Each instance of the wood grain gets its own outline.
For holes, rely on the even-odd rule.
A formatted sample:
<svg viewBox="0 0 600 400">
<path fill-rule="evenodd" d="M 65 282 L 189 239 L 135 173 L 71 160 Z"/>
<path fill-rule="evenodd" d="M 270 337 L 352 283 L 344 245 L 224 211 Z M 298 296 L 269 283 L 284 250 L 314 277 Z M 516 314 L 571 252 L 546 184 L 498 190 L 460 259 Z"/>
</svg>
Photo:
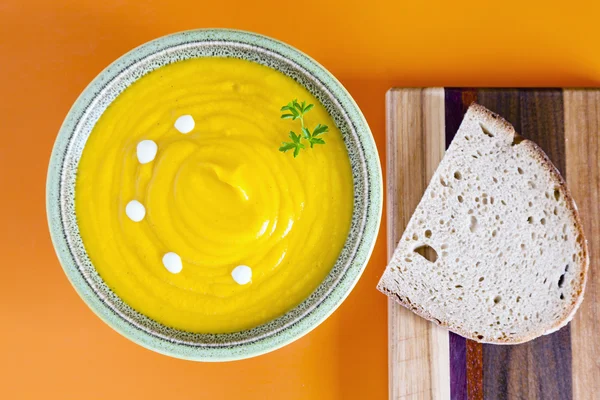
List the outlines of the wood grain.
<svg viewBox="0 0 600 400">
<path fill-rule="evenodd" d="M 571 399 L 571 357 L 569 328 L 567 327 L 553 334 L 539 338 L 531 342 L 514 346 L 504 346 L 484 345 L 483 357 L 484 398 L 493 399 Z M 560 171 L 565 173 L 565 144 L 562 89 L 548 90 L 541 89 L 531 90 L 509 90 L 477 90 L 477 102 L 498 113 L 510 122 L 521 135 L 536 142 L 547 154 Z"/>
<path fill-rule="evenodd" d="M 477 89 L 447 88 L 443 92 L 439 89 L 396 89 L 387 93 L 388 177 L 388 249 L 391 254 L 443 154 L 442 143 L 449 145 L 469 104 L 476 101 L 507 119 L 519 133 L 541 146 L 564 176 L 579 207 L 590 248 L 591 264 L 585 299 L 572 324 L 552 334 L 522 345 L 510 346 L 481 345 L 453 334 L 445 335 L 443 331 L 392 302 L 389 306 L 390 374 L 390 398 L 412 398 L 419 399 L 444 398 L 476 400 L 481 399 L 600 399 L 600 275 L 594 270 L 600 261 L 600 125 L 600 90 L 524 89 Z M 449 368 L 443 359 L 449 347 Z M 450 375 L 451 385 L 444 381 Z"/>
<path fill-rule="evenodd" d="M 455 400 L 479 400 L 483 399 L 483 360 L 482 345 L 451 332 L 449 332 L 451 364 L 451 398 Z M 460 89 L 446 88 L 445 92 L 446 148 L 450 145 L 459 127 L 468 108 L 477 98 L 477 92 L 473 89 Z"/>
<path fill-rule="evenodd" d="M 590 268 L 584 302 L 571 325 L 573 389 L 573 400 L 589 400 L 598 399 L 600 395 L 600 276 L 597 269 L 600 264 L 600 212 L 599 208 L 600 194 L 600 139 L 600 90 L 564 90 L 564 118 L 566 138 L 566 167 L 569 187 L 580 211 L 590 252 Z"/>
<path fill-rule="evenodd" d="M 387 94 L 387 170 L 388 256 L 391 257 L 397 243 L 444 153 L 445 147 L 445 127 L 444 93 L 443 89 L 392 89 Z M 389 361 L 390 399 L 450 399 L 449 343 L 447 331 L 419 317 L 390 299 L 388 305 L 389 343 Z"/>
<path fill-rule="evenodd" d="M 480 400 L 484 399 L 483 374 L 483 345 L 474 341 L 466 339 L 466 357 L 465 361 L 466 365 L 467 389 L 467 398 L 470 400 Z"/>
</svg>

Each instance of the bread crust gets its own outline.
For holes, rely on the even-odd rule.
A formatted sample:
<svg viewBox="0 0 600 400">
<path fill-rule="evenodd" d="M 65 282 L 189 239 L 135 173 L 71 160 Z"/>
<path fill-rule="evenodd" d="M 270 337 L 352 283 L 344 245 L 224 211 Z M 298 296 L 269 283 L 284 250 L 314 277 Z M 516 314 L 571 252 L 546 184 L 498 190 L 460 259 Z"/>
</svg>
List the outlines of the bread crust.
<svg viewBox="0 0 600 400">
<path fill-rule="evenodd" d="M 566 206 L 569 211 L 569 217 L 578 232 L 577 241 L 581 249 L 581 264 L 577 290 L 570 300 L 570 306 L 565 308 L 564 317 L 548 328 L 535 331 L 528 335 L 503 338 L 487 338 L 466 330 L 461 327 L 433 317 L 428 311 L 404 298 L 400 295 L 391 291 L 385 287 L 385 276 L 381 279 L 377 286 L 378 290 L 418 315 L 462 336 L 481 343 L 501 344 L 502 345 L 523 343 L 534 339 L 540 336 L 552 333 L 567 325 L 573 318 L 577 310 L 582 303 L 589 270 L 589 254 L 588 245 L 577 207 L 564 179 L 544 151 L 533 141 L 521 137 L 510 123 L 497 114 L 492 112 L 479 104 L 473 103 L 466 113 L 465 118 L 473 116 L 482 123 L 483 127 L 494 127 L 494 133 L 505 135 L 504 139 L 520 146 L 525 146 L 529 151 L 532 157 L 538 161 L 550 174 L 556 189 L 564 197 Z"/>
</svg>

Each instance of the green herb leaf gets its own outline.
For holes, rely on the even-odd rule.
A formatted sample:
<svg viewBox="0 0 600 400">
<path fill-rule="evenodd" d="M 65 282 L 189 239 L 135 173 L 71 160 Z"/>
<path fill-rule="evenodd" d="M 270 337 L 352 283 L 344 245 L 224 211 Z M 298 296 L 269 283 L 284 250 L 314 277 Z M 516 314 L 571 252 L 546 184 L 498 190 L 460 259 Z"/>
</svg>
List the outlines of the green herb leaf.
<svg viewBox="0 0 600 400">
<path fill-rule="evenodd" d="M 304 116 L 309 111 L 314 108 L 314 104 L 306 104 L 306 100 L 299 103 L 296 98 L 289 103 L 281 108 L 282 113 L 283 111 L 289 112 L 281 115 L 281 119 L 291 119 L 293 120 L 300 119 L 301 125 L 301 134 L 299 135 L 292 131 L 290 131 L 289 136 L 292 142 L 283 142 L 279 149 L 282 152 L 286 152 L 293 149 L 294 158 L 298 156 L 301 150 L 307 147 L 302 143 L 302 139 L 307 140 L 311 148 L 316 144 L 325 144 L 325 140 L 316 137 L 329 131 L 327 125 L 317 124 L 312 133 L 305 125 Z"/>
<path fill-rule="evenodd" d="M 318 124 L 313 131 L 313 136 L 317 136 L 322 134 L 328 132 L 328 126 L 324 125 Z"/>
<path fill-rule="evenodd" d="M 325 144 L 325 141 L 323 139 L 319 138 L 312 137 L 309 141 L 311 149 L 312 147 L 313 149 L 313 145 L 316 144 Z"/>
<path fill-rule="evenodd" d="M 279 151 L 284 152 L 284 153 L 289 150 L 296 148 L 296 146 L 294 143 L 286 142 L 282 142 L 282 144 L 279 149 Z"/>
<path fill-rule="evenodd" d="M 311 137 L 310 131 L 307 128 L 303 127 L 302 130 L 302 134 L 305 139 L 310 139 Z"/>
<path fill-rule="evenodd" d="M 289 135 L 293 142 L 297 144 L 300 144 L 301 136 L 296 134 L 292 131 L 290 131 Z"/>
</svg>

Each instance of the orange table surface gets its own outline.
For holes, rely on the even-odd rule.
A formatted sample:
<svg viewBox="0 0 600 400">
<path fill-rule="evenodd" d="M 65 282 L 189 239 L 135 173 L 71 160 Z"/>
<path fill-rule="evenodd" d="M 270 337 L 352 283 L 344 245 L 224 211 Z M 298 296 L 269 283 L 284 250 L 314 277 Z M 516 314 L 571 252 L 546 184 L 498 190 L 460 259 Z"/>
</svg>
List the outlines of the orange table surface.
<svg viewBox="0 0 600 400">
<path fill-rule="evenodd" d="M 67 0 L 42 1 L 2 0 L 0 4 L 0 301 L 0 398 L 7 399 L 188 399 L 383 399 L 387 397 L 387 341 L 386 298 L 374 289 L 387 261 L 384 218 L 374 253 L 364 275 L 348 299 L 327 321 L 299 341 L 272 353 L 244 361 L 212 364 L 183 361 L 156 354 L 125 339 L 99 320 L 78 297 L 60 268 L 50 241 L 45 214 L 45 179 L 51 148 L 62 121 L 76 97 L 96 74 L 123 53 L 149 40 L 175 31 L 211 27 L 227 27 L 254 31 L 287 42 L 317 59 L 346 86 L 365 114 L 375 136 L 385 172 L 385 91 L 392 86 L 598 86 L 600 82 L 600 1 L 580 1 L 399 1 L 236 1 L 205 2 L 201 1 Z"/>
</svg>

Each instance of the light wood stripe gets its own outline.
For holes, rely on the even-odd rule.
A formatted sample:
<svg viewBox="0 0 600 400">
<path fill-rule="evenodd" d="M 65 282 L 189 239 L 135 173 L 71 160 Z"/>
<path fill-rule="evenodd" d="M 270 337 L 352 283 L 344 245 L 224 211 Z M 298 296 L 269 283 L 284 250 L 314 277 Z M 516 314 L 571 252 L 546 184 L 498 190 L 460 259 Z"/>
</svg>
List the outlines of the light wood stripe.
<svg viewBox="0 0 600 400">
<path fill-rule="evenodd" d="M 387 94 L 387 178 L 388 256 L 391 256 L 411 216 L 444 154 L 445 148 L 445 124 L 444 91 L 441 87 L 428 89 L 392 89 Z M 447 331 L 419 317 L 391 300 L 388 301 L 389 378 L 390 399 L 450 399 L 449 343 Z"/>
<path fill-rule="evenodd" d="M 590 250 L 590 268 L 585 296 L 582 306 L 571 324 L 573 400 L 590 400 L 597 399 L 600 393 L 600 275 L 597 269 L 600 264 L 600 191 L 600 90 L 577 90 L 565 89 L 563 95 L 564 104 L 566 151 L 566 164 L 568 185 L 579 208 Z"/>
</svg>

